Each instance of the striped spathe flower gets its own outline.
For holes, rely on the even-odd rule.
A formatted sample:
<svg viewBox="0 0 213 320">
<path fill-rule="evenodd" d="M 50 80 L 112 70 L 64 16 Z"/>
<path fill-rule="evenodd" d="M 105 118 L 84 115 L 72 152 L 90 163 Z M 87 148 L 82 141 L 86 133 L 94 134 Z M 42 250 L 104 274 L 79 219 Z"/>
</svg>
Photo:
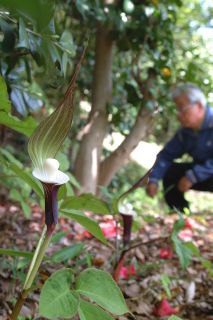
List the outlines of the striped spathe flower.
<svg viewBox="0 0 213 320">
<path fill-rule="evenodd" d="M 33 163 L 35 168 L 42 170 L 43 168 L 44 161 L 49 158 L 54 158 L 59 149 L 63 143 L 69 132 L 71 127 L 73 114 L 74 85 L 81 64 L 84 56 L 85 48 L 75 70 L 73 77 L 64 96 L 63 100 L 61 103 L 51 115 L 42 121 L 34 131 L 32 135 L 29 140 L 28 149 L 29 155 Z"/>
</svg>

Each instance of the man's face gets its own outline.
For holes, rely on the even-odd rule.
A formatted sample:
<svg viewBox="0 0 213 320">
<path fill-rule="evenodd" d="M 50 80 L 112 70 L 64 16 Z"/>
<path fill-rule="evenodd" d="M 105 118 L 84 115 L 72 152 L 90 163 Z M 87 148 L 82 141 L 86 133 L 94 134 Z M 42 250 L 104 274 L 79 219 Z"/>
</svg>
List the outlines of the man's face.
<svg viewBox="0 0 213 320">
<path fill-rule="evenodd" d="M 199 102 L 197 103 L 190 103 L 187 97 L 183 95 L 183 96 L 178 97 L 174 100 L 176 105 L 177 111 L 177 118 L 183 127 L 188 128 L 195 129 L 199 128 L 202 121 L 203 112 L 203 108 L 201 104 Z"/>
</svg>

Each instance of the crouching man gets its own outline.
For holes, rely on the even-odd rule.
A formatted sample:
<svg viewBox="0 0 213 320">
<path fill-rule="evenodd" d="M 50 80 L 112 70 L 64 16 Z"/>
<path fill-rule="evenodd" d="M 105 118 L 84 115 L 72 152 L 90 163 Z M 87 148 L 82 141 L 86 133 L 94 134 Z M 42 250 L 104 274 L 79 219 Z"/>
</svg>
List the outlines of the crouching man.
<svg viewBox="0 0 213 320">
<path fill-rule="evenodd" d="M 172 95 L 174 101 L 176 105 L 177 113 L 177 118 L 181 125 L 179 129 L 171 140 L 165 146 L 159 154 L 158 159 L 149 177 L 149 182 L 147 186 L 146 191 L 149 196 L 154 197 L 158 190 L 158 181 L 163 179 L 164 196 L 166 201 L 170 208 L 177 209 L 182 212 L 185 207 L 189 208 L 189 204 L 184 197 L 184 193 L 190 189 L 213 192 L 213 109 L 206 105 L 206 98 L 202 91 L 193 84 L 187 83 L 177 86 Z M 180 163 L 174 162 L 175 159 L 181 158 L 183 154 L 189 154 L 193 160 L 192 162 Z"/>
</svg>

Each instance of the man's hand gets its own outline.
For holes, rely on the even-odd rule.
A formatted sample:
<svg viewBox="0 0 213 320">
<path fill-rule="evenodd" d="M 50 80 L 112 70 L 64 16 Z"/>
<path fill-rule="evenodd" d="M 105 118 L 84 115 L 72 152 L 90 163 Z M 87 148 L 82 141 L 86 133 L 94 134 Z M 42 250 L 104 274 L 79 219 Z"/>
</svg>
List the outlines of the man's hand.
<svg viewBox="0 0 213 320">
<path fill-rule="evenodd" d="M 184 192 L 189 190 L 191 188 L 192 184 L 192 183 L 187 176 L 183 176 L 179 181 L 178 184 L 178 188 L 180 192 Z"/>
<path fill-rule="evenodd" d="M 153 197 L 157 194 L 158 190 L 158 185 L 155 183 L 152 182 L 148 183 L 148 184 L 146 188 L 146 192 L 149 196 Z"/>
</svg>

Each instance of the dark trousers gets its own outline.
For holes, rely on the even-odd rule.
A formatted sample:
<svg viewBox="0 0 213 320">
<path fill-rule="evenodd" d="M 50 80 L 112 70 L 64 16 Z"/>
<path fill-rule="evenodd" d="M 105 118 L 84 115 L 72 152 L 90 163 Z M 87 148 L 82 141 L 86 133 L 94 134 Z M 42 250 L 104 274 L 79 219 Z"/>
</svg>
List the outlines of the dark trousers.
<svg viewBox="0 0 213 320">
<path fill-rule="evenodd" d="M 184 197 L 184 193 L 180 192 L 177 187 L 177 185 L 180 179 L 184 176 L 186 171 L 193 168 L 194 164 L 195 163 L 173 163 L 169 168 L 166 173 L 163 180 L 164 194 L 165 199 L 170 208 L 174 209 L 175 208 L 183 212 L 184 207 L 185 207 L 189 208 L 189 204 L 188 202 Z M 206 191 L 213 192 L 213 176 L 209 179 L 195 184 L 190 188 L 192 189 L 200 191 Z"/>
</svg>

